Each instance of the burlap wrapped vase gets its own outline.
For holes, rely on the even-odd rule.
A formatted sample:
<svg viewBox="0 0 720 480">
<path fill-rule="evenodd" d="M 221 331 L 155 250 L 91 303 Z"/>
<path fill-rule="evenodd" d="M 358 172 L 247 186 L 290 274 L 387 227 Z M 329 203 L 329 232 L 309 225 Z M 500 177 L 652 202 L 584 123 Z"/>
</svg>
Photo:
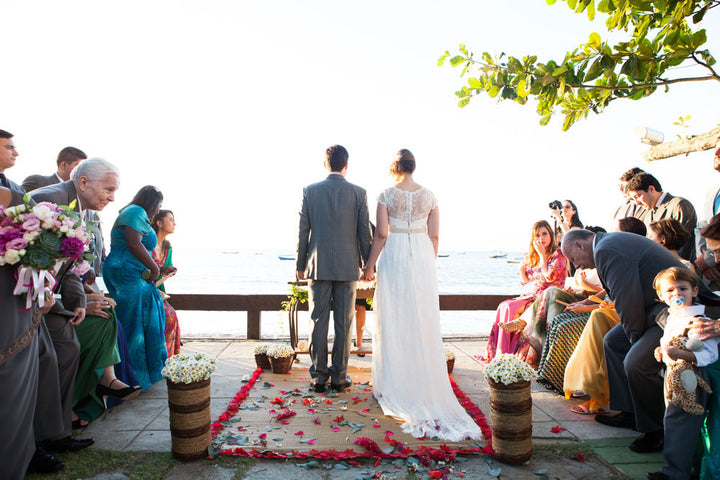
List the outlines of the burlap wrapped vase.
<svg viewBox="0 0 720 480">
<path fill-rule="evenodd" d="M 510 464 L 519 464 L 528 461 L 532 454 L 532 401 L 529 381 L 521 381 L 507 385 L 497 382 L 489 378 L 491 419 L 492 427 L 492 444 L 494 455 L 499 461 Z"/>
</svg>

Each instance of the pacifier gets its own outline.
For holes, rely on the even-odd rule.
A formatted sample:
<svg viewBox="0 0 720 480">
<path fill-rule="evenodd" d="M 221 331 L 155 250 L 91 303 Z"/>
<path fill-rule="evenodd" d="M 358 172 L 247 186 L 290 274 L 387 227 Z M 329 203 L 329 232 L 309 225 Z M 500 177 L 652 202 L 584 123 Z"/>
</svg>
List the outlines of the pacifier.
<svg viewBox="0 0 720 480">
<path fill-rule="evenodd" d="M 674 306 L 679 307 L 683 306 L 685 305 L 685 301 L 684 298 L 680 297 L 675 297 L 670 301 L 672 302 Z"/>
</svg>

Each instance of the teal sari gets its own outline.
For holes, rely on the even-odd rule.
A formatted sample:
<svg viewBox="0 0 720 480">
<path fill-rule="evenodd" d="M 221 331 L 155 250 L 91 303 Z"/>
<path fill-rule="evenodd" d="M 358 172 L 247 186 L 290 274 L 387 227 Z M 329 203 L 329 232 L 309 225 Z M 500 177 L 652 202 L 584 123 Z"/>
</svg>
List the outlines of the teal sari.
<svg viewBox="0 0 720 480">
<path fill-rule="evenodd" d="M 701 480 L 710 480 L 720 478 L 720 360 L 705 367 L 705 370 L 709 377 L 711 387 L 713 391 L 708 402 L 706 418 L 701 432 L 702 436 L 703 451 L 701 475 Z"/>
</svg>

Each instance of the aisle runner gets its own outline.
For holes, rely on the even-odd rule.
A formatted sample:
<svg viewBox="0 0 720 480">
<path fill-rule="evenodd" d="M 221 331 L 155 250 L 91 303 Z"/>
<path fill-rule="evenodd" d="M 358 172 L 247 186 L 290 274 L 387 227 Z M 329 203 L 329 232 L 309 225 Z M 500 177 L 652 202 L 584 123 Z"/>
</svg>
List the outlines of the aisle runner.
<svg viewBox="0 0 720 480">
<path fill-rule="evenodd" d="M 347 373 L 353 378 L 353 386 L 344 392 L 317 394 L 308 389 L 310 378 L 307 367 L 296 365 L 289 374 L 274 374 L 257 369 L 229 404 L 228 408 L 211 426 L 213 441 L 209 451 L 211 457 L 219 454 L 269 458 L 288 458 L 349 459 L 363 457 L 379 458 L 416 456 L 451 457 L 458 453 L 493 453 L 490 446 L 491 432 L 484 415 L 450 378 L 453 389 L 459 401 L 481 428 L 486 441 L 484 445 L 474 441 L 451 443 L 436 439 L 418 439 L 404 433 L 397 421 L 383 415 L 369 385 L 370 370 L 350 366 Z"/>
</svg>

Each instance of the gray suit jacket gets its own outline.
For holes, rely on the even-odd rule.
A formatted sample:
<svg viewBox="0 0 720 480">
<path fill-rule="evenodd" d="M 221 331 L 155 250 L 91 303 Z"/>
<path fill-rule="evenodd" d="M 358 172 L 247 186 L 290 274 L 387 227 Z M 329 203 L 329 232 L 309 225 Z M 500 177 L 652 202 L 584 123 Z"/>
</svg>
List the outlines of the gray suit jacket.
<svg viewBox="0 0 720 480">
<path fill-rule="evenodd" d="M 371 238 L 366 190 L 350 183 L 341 174 L 331 173 L 326 179 L 305 188 L 300 216 L 296 263 L 296 271 L 306 271 L 307 278 L 314 280 L 357 281 L 359 278 L 359 270 L 367 260 L 369 254 Z"/>
<path fill-rule="evenodd" d="M 22 185 L 26 192 L 29 192 L 39 188 L 60 183 L 61 181 L 57 175 L 55 173 L 46 176 L 37 174 L 28 176 L 23 182 Z"/>
<path fill-rule="evenodd" d="M 72 312 L 74 308 L 86 306 L 86 299 L 81 279 L 76 275 L 68 271 L 70 267 L 70 262 L 66 262 L 60 269 L 57 278 L 60 286 L 59 289 L 62 295 L 62 299 L 57 300 L 50 313 L 66 316 L 73 316 Z M 62 182 L 35 190 L 31 194 L 31 198 L 36 202 L 40 202 L 45 201 L 54 203 L 58 205 L 69 205 L 73 200 L 77 200 L 77 196 L 75 187 L 72 181 Z"/>
<path fill-rule="evenodd" d="M 695 230 L 697 223 L 697 217 L 694 206 L 686 199 L 666 193 L 662 203 L 647 211 L 644 221 L 648 226 L 652 223 L 665 218 L 671 218 L 680 222 L 690 234 L 690 238 L 686 242 L 677 252 L 681 257 L 691 261 L 695 261 Z"/>
</svg>

